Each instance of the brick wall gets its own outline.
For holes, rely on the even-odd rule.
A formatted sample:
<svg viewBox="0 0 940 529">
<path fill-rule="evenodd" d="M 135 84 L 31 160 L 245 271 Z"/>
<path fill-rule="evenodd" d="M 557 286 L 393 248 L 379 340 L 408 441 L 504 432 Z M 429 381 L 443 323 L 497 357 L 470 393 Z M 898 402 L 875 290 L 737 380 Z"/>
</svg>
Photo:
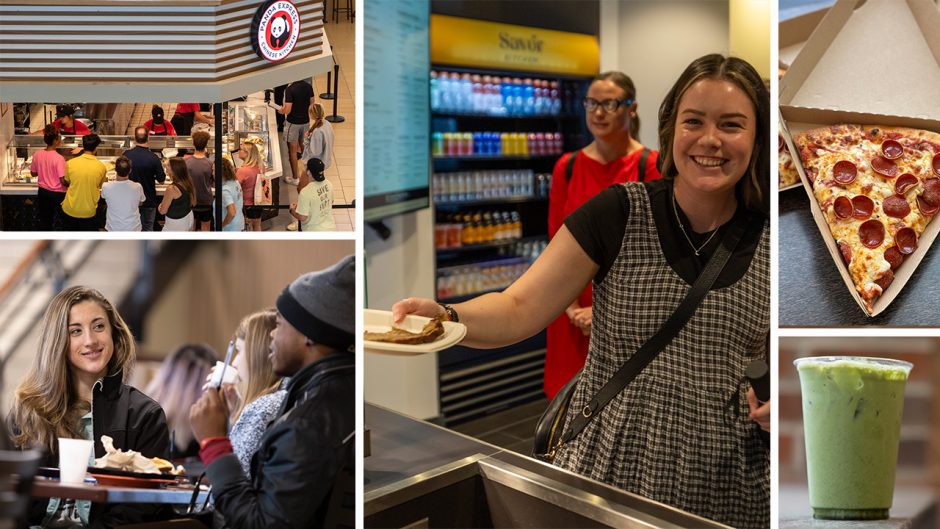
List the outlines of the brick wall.
<svg viewBox="0 0 940 529">
<path fill-rule="evenodd" d="M 793 359 L 808 356 L 843 355 L 874 356 L 908 361 L 914 365 L 906 387 L 899 456 L 897 479 L 899 483 L 940 486 L 940 422 L 937 416 L 940 411 L 940 393 L 934 390 L 931 381 L 940 379 L 940 339 L 916 337 L 874 338 L 826 338 L 784 337 L 780 339 L 779 356 L 780 360 L 778 393 L 779 419 L 779 483 L 800 483 L 806 480 L 802 422 L 802 409 L 798 374 L 793 363 Z"/>
</svg>

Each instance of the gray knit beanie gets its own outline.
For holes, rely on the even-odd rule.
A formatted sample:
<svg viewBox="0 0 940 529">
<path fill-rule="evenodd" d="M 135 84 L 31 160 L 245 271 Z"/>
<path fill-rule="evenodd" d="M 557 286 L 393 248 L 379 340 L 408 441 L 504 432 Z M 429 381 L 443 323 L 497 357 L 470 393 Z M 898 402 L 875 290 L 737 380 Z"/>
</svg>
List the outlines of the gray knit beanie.
<svg viewBox="0 0 940 529">
<path fill-rule="evenodd" d="M 340 351 L 354 352 L 355 308 L 355 256 L 347 256 L 332 266 L 323 270 L 302 275 L 285 288 L 277 300 L 276 305 L 279 312 L 290 324 L 307 337 L 315 342 L 324 344 Z"/>
</svg>

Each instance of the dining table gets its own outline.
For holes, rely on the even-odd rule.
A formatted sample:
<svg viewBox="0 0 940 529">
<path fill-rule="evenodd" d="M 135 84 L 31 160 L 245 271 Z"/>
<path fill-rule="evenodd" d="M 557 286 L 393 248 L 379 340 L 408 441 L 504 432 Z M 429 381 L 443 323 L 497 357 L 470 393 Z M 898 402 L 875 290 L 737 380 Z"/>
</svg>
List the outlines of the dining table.
<svg viewBox="0 0 940 529">
<path fill-rule="evenodd" d="M 167 485 L 154 488 L 147 488 L 125 487 L 86 482 L 82 483 L 61 483 L 58 479 L 39 476 L 34 479 L 31 493 L 33 497 L 49 498 L 56 497 L 104 503 L 139 503 L 162 504 L 189 504 L 193 497 L 193 488 L 179 485 Z M 200 489 L 197 495 L 196 504 L 200 505 L 206 501 L 209 491 Z"/>
</svg>

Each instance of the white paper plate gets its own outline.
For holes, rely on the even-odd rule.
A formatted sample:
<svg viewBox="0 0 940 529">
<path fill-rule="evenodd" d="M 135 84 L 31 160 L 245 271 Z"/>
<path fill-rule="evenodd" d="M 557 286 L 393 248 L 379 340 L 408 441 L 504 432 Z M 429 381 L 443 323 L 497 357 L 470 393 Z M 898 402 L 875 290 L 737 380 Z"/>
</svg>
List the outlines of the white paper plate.
<svg viewBox="0 0 940 529">
<path fill-rule="evenodd" d="M 443 321 L 444 333 L 439 339 L 429 343 L 413 345 L 379 342 L 364 340 L 364 349 L 368 352 L 406 356 L 424 354 L 439 351 L 453 346 L 460 342 L 466 335 L 466 326 L 460 323 Z M 392 312 L 365 308 L 364 313 L 364 331 L 369 332 L 386 332 L 392 329 Z M 431 318 L 409 315 L 397 327 L 413 332 L 419 332 Z"/>
</svg>

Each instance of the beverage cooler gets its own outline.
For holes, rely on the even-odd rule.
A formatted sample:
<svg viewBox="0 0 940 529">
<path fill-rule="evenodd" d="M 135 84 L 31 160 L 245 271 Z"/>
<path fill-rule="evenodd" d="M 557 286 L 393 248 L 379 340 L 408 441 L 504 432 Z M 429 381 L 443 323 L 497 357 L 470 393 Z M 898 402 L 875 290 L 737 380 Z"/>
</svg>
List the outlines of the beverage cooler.
<svg viewBox="0 0 940 529">
<path fill-rule="evenodd" d="M 561 154 L 584 147 L 590 141 L 580 104 L 591 77 L 462 67 L 433 63 L 430 75 L 431 106 L 432 196 L 435 217 L 436 295 L 440 303 L 457 303 L 484 293 L 501 291 L 526 271 L 547 245 L 548 198 L 553 167 Z M 447 425 L 453 425 L 543 397 L 542 380 L 545 350 L 545 331 L 517 345 L 493 350 L 477 350 L 459 346 L 438 353 L 441 420 Z"/>
</svg>

